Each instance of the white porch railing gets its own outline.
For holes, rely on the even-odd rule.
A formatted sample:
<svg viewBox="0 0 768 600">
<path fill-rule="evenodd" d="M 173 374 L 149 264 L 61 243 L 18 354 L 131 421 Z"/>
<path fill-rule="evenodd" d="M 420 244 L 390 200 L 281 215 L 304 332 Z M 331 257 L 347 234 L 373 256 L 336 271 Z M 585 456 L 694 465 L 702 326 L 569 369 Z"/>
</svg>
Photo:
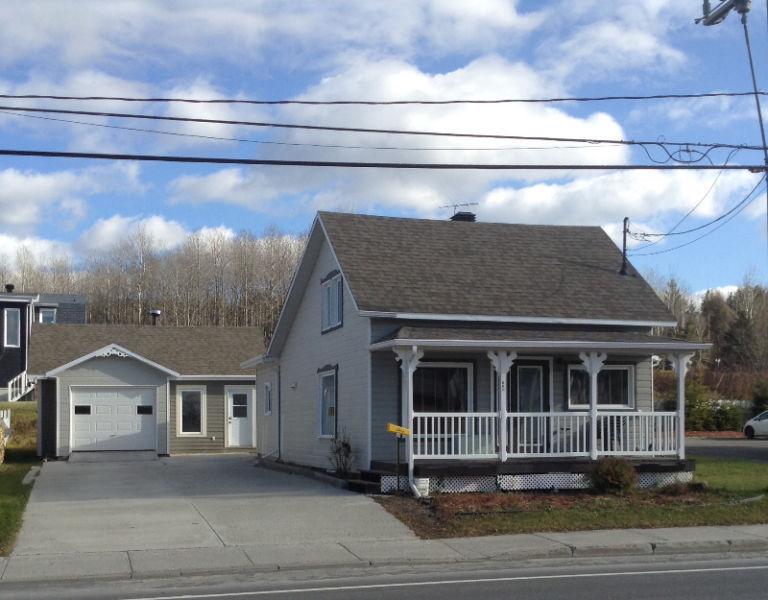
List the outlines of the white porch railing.
<svg viewBox="0 0 768 600">
<path fill-rule="evenodd" d="M 417 459 L 437 458 L 435 459 L 498 458 L 497 437 L 497 413 L 414 413 L 412 433 L 413 437 L 413 456 Z"/>
<path fill-rule="evenodd" d="M 7 385 L 8 399 L 9 402 L 15 402 L 24 396 L 32 390 L 34 386 L 29 382 L 26 371 L 24 371 L 10 380 Z"/>
<path fill-rule="evenodd" d="M 598 455 L 625 456 L 676 455 L 678 448 L 678 416 L 676 412 L 632 413 L 617 411 L 598 413 Z"/>
<path fill-rule="evenodd" d="M 517 457 L 522 456 L 555 457 L 563 456 L 576 457 L 590 456 L 589 439 L 589 413 L 583 412 L 555 413 L 540 412 L 542 413 L 513 413 L 508 415 L 508 455 Z"/>
<path fill-rule="evenodd" d="M 415 413 L 413 421 L 413 459 L 496 459 L 500 457 L 498 419 L 498 413 L 485 412 L 481 413 Z M 590 457 L 591 418 L 589 412 L 534 413 L 512 413 L 507 415 L 507 456 L 512 457 Z M 618 411 L 604 412 L 600 411 L 596 420 L 598 456 L 655 456 L 676 455 L 678 451 L 678 414 L 673 412 L 649 413 Z"/>
</svg>

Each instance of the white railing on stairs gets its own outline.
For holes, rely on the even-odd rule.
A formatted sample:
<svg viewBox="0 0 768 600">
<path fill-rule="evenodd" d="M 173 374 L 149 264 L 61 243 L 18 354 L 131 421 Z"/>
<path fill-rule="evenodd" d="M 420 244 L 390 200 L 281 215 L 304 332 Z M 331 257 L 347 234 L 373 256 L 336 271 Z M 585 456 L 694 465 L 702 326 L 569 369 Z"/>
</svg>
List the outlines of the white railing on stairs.
<svg viewBox="0 0 768 600">
<path fill-rule="evenodd" d="M 26 371 L 24 371 L 9 381 L 7 386 L 8 400 L 10 402 L 14 402 L 25 396 L 27 394 L 34 388 L 34 385 L 30 383 Z"/>
</svg>

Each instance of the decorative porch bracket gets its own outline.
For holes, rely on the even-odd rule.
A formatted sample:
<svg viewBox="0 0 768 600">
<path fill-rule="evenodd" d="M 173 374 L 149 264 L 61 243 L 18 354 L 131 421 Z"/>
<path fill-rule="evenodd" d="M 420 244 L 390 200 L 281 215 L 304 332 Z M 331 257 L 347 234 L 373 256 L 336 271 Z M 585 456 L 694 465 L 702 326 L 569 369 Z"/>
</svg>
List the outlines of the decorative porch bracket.
<svg viewBox="0 0 768 600">
<path fill-rule="evenodd" d="M 597 379 L 607 357 L 606 353 L 591 352 L 587 353 L 581 352 L 579 356 L 589 376 L 590 380 L 589 393 L 590 391 L 590 458 L 595 461 L 598 457 L 597 438 L 597 421 L 598 413 L 597 409 L 598 395 L 598 386 Z"/>
<path fill-rule="evenodd" d="M 669 359 L 676 373 L 677 381 L 677 402 L 678 424 L 677 437 L 678 453 L 678 457 L 681 461 L 685 459 L 685 380 L 690 362 L 694 355 L 693 353 L 680 353 L 676 354 L 672 354 Z"/>
<path fill-rule="evenodd" d="M 516 352 L 498 351 L 488 351 L 487 355 L 497 376 L 496 387 L 496 394 L 499 429 L 499 455 L 501 462 L 505 462 L 508 457 L 508 433 L 507 390 L 507 376 L 513 363 L 517 357 Z"/>
<path fill-rule="evenodd" d="M 413 429 L 413 375 L 425 353 L 415 345 L 409 348 L 395 347 L 394 351 L 401 367 L 402 373 L 402 397 L 401 412 L 402 416 L 401 425 Z M 415 495 L 419 497 L 414 481 L 413 435 L 413 430 L 411 435 L 406 436 L 406 458 L 408 466 L 408 476 L 410 485 Z"/>
</svg>

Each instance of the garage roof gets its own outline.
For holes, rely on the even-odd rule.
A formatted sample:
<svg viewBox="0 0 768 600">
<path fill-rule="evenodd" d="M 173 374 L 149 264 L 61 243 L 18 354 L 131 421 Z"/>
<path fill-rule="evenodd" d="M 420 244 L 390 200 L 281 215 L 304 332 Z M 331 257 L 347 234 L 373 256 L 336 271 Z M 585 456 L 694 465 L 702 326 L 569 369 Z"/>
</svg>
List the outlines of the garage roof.
<svg viewBox="0 0 768 600">
<path fill-rule="evenodd" d="M 29 374 L 39 376 L 114 344 L 162 367 L 185 376 L 248 376 L 239 365 L 253 355 L 263 351 L 263 331 L 256 327 L 178 327 L 119 325 L 44 325 L 34 324 L 30 344 L 28 370 Z"/>
</svg>

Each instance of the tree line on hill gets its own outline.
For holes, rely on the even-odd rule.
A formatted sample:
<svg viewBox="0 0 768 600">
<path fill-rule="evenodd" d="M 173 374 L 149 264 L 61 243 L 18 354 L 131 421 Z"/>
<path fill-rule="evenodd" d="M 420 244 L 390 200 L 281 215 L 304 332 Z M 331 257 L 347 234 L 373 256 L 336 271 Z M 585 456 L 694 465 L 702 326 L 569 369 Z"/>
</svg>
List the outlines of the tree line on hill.
<svg viewBox="0 0 768 600">
<path fill-rule="evenodd" d="M 711 350 L 697 354 L 687 387 L 686 401 L 689 427 L 695 429 L 739 429 L 745 418 L 768 408 L 768 287 L 755 283 L 749 275 L 734 291 L 727 293 L 717 290 L 710 290 L 701 295 L 693 295 L 674 277 L 663 279 L 652 273 L 647 277 L 678 322 L 673 335 L 688 340 L 712 343 Z M 674 403 L 674 375 L 663 368 L 657 373 L 655 380 L 656 395 L 661 405 Z M 740 411 L 740 405 L 727 402 L 727 400 L 751 400 L 753 404 Z"/>
<path fill-rule="evenodd" d="M 169 250 L 160 250 L 146 230 L 139 228 L 134 234 L 118 242 L 109 251 L 89 256 L 77 265 L 66 255 L 39 262 L 24 246 L 19 250 L 14 264 L 0 263 L 0 276 L 4 282 L 14 282 L 18 291 L 37 291 L 84 294 L 87 298 L 88 323 L 143 324 L 152 322 L 148 311 L 155 309 L 162 311 L 160 323 L 169 326 L 258 326 L 263 328 L 267 339 L 272 333 L 291 281 L 293 272 L 304 246 L 304 237 L 287 235 L 271 227 L 259 237 L 245 231 L 233 236 L 218 231 L 190 234 L 181 245 Z"/>
</svg>

